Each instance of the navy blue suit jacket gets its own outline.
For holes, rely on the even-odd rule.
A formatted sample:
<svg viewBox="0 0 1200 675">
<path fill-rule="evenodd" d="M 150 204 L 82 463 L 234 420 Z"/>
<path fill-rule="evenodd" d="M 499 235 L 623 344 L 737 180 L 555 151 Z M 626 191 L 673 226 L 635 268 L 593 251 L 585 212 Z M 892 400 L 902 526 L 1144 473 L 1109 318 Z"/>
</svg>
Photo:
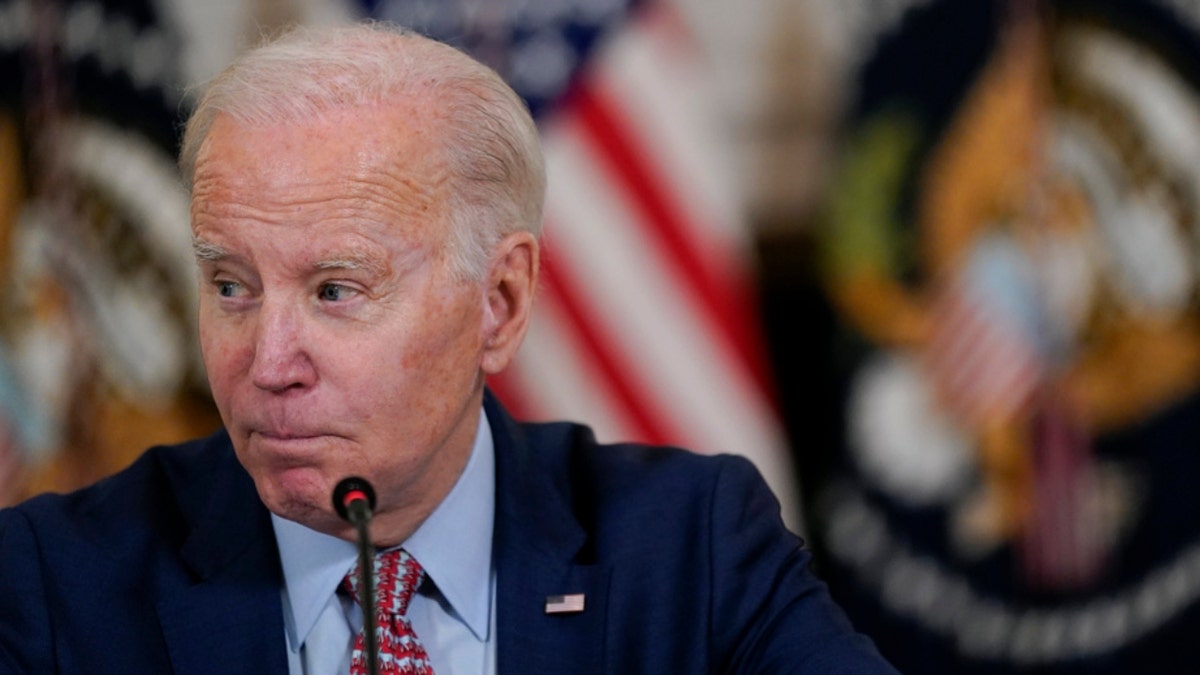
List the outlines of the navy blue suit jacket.
<svg viewBox="0 0 1200 675">
<path fill-rule="evenodd" d="M 496 439 L 497 499 L 494 555 L 497 568 L 498 663 L 500 675 L 567 673 L 892 673 L 867 639 L 855 633 L 808 568 L 809 556 L 780 522 L 777 502 L 747 460 L 632 445 L 598 446 L 588 428 L 572 424 L 518 424 L 488 395 L 484 405 Z M 0 673 L 70 673 L 287 674 L 279 560 L 268 513 L 222 431 L 208 439 L 152 449 L 126 470 L 89 488 L 64 496 L 42 496 L 0 513 Z M 572 614 L 546 614 L 546 596 L 584 593 L 585 611 Z"/>
</svg>

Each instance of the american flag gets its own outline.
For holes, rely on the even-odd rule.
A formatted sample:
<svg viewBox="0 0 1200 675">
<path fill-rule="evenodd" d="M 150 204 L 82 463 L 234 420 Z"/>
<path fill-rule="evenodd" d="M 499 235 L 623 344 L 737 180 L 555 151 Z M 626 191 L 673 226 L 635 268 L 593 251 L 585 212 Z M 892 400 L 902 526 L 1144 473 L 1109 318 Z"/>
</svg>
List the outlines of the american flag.
<svg viewBox="0 0 1200 675">
<path fill-rule="evenodd" d="M 370 16 L 400 23 L 463 48 L 496 68 L 528 102 L 542 133 L 549 177 L 543 257 L 543 284 L 533 322 L 516 363 L 489 384 L 514 413 L 529 419 L 568 418 L 590 423 L 602 441 L 628 440 L 679 445 L 704 453 L 731 452 L 753 460 L 779 498 L 787 521 L 795 528 L 799 522 L 799 503 L 786 444 L 773 399 L 752 288 L 749 232 L 724 160 L 713 142 L 717 129 L 709 76 L 678 9 L 665 3 L 607 0 L 539 2 L 380 0 L 363 4 Z"/>
<path fill-rule="evenodd" d="M 1009 486 L 1019 485 L 1019 502 L 1028 505 L 1031 515 L 1021 519 L 1020 548 L 1024 568 L 1030 583 L 1059 588 L 1078 587 L 1091 582 L 1100 571 L 1107 552 L 1094 504 L 1096 474 L 1086 433 L 1074 413 L 1052 386 L 1052 355 L 1037 313 L 1035 271 L 1023 266 L 1012 242 L 991 236 L 968 257 L 967 267 L 935 293 L 930 339 L 924 351 L 925 367 L 945 406 L 982 437 L 986 428 L 996 429 L 998 423 L 1010 424 L 1030 447 L 1028 471 L 1012 468 L 1025 462 L 1018 449 L 994 446 L 982 454 L 1005 452 L 1004 469 L 992 468 L 993 473 L 1009 474 Z"/>
</svg>

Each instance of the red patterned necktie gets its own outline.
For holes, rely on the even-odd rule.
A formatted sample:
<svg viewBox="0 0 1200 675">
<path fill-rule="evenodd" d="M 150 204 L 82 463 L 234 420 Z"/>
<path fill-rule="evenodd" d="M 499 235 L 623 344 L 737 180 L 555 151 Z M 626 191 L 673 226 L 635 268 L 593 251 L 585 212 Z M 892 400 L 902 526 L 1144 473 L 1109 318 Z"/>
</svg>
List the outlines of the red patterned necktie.
<svg viewBox="0 0 1200 675">
<path fill-rule="evenodd" d="M 418 639 L 406 614 L 409 602 L 424 576 L 424 571 L 416 560 L 401 548 L 375 555 L 376 591 L 377 643 L 379 647 L 379 674 L 434 675 L 426 651 Z M 355 641 L 350 670 L 350 675 L 366 675 L 367 666 L 364 651 L 364 636 L 361 630 Z M 358 601 L 358 565 L 343 580 L 343 585 Z"/>
</svg>

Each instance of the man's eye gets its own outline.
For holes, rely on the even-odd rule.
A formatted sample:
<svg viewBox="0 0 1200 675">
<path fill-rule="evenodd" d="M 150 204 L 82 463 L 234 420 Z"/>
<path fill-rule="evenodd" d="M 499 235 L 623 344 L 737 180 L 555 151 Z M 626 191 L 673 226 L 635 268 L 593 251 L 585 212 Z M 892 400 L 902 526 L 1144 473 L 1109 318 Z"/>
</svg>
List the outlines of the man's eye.
<svg viewBox="0 0 1200 675">
<path fill-rule="evenodd" d="M 342 285 L 330 283 L 321 285 L 318 291 L 318 296 L 320 300 L 334 302 L 347 299 L 353 292 L 353 290 Z"/>
<path fill-rule="evenodd" d="M 219 296 L 228 298 L 236 296 L 239 288 L 239 283 L 228 281 L 219 281 L 216 285 Z"/>
</svg>

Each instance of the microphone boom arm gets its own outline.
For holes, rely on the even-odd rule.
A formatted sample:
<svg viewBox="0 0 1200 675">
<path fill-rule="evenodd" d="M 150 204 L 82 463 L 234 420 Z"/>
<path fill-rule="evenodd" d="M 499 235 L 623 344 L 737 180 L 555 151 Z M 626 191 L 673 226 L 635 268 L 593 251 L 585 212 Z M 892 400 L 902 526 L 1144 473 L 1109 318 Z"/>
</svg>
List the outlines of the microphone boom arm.
<svg viewBox="0 0 1200 675">
<path fill-rule="evenodd" d="M 375 494 L 370 484 L 365 479 L 350 477 L 339 482 L 333 493 L 333 505 L 338 514 L 356 528 L 359 565 L 360 606 L 362 611 L 364 644 L 364 654 L 366 661 L 366 670 L 369 675 L 378 675 L 378 650 L 376 624 L 374 564 L 374 548 L 371 542 L 368 528 L 375 503 Z"/>
</svg>

